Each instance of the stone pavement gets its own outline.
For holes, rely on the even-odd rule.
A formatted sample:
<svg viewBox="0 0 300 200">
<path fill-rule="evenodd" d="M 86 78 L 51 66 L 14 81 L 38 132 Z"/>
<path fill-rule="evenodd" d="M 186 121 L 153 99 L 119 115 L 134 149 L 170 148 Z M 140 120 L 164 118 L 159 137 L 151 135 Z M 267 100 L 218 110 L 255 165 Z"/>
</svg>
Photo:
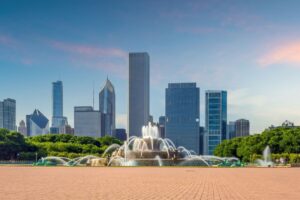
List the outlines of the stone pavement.
<svg viewBox="0 0 300 200">
<path fill-rule="evenodd" d="M 144 199 L 163 200 L 179 199 L 182 200 L 198 199 L 207 200 L 264 200 L 268 199 L 273 200 L 300 200 L 300 168 L 213 168 L 157 167 L 107 168 L 74 167 L 5 167 L 0 167 L 0 200 L 63 200 L 67 199 L 74 200 L 111 200 L 140 200 Z"/>
</svg>

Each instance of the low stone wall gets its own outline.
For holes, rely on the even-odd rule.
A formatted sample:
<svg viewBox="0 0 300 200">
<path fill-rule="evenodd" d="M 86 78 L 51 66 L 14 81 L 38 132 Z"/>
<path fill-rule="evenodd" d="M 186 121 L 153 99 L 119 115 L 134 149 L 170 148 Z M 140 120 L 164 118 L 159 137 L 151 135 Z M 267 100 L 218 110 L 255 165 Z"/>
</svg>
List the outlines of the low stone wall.
<svg viewBox="0 0 300 200">
<path fill-rule="evenodd" d="M 295 164 L 291 164 L 291 167 L 300 167 L 300 163 L 293 163 Z"/>
</svg>

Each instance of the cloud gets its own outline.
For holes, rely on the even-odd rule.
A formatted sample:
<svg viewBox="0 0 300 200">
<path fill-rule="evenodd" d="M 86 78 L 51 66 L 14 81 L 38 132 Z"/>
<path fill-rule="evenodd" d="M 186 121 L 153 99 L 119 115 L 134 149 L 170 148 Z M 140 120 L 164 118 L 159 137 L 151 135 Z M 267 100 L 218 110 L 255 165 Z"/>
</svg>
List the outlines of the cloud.
<svg viewBox="0 0 300 200">
<path fill-rule="evenodd" d="M 267 103 L 267 99 L 265 96 L 261 95 L 252 95 L 250 90 L 246 88 L 241 88 L 243 89 L 240 89 L 228 91 L 228 101 L 231 106 L 237 106 L 235 107 L 244 106 L 250 107 L 248 106 L 258 107 L 263 106 Z"/>
<path fill-rule="evenodd" d="M 275 48 L 261 57 L 258 61 L 259 64 L 263 67 L 272 66 L 270 65 L 279 64 L 289 64 L 291 65 L 300 64 L 300 41 L 297 41 L 295 42 L 284 44 Z"/>
<path fill-rule="evenodd" d="M 127 114 L 117 114 L 116 117 L 116 127 L 119 128 L 125 128 L 127 131 Z"/>
<path fill-rule="evenodd" d="M 95 57 L 95 56 L 106 57 L 113 57 L 118 58 L 127 59 L 128 55 L 128 53 L 118 48 L 104 48 L 88 45 L 73 44 L 61 42 L 59 41 L 51 41 L 50 44 L 52 47 L 71 53 L 75 53 L 81 55 Z"/>
<path fill-rule="evenodd" d="M 16 48 L 18 44 L 18 42 L 13 37 L 6 35 L 0 35 L 0 45 L 4 45 L 11 48 Z"/>
<path fill-rule="evenodd" d="M 100 69 L 106 71 L 106 72 L 115 74 L 122 78 L 126 78 L 126 68 L 128 61 L 128 53 L 120 48 L 105 48 L 97 46 L 77 44 L 75 43 L 67 43 L 59 41 L 49 41 L 50 46 L 55 49 L 61 51 L 66 54 L 64 58 L 71 62 L 73 66 L 94 69 Z"/>
</svg>

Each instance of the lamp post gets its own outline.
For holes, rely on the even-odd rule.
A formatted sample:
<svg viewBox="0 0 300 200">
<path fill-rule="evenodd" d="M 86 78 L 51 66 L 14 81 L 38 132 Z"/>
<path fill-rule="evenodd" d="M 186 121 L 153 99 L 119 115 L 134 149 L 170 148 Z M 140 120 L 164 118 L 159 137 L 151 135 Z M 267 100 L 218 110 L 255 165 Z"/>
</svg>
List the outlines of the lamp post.
<svg viewBox="0 0 300 200">
<path fill-rule="evenodd" d="M 35 153 L 36 157 L 36 162 L 37 164 L 37 159 L 38 153 L 37 152 Z"/>
</svg>

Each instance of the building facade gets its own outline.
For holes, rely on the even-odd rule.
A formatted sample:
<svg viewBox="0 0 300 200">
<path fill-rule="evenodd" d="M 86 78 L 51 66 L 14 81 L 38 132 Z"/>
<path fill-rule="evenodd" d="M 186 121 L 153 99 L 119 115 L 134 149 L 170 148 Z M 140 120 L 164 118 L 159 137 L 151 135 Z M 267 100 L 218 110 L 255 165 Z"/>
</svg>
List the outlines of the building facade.
<svg viewBox="0 0 300 200">
<path fill-rule="evenodd" d="M 240 137 L 249 136 L 250 134 L 250 124 L 249 120 L 243 119 L 238 119 L 240 120 L 236 120 L 235 125 L 235 135 L 236 137 Z"/>
<path fill-rule="evenodd" d="M 26 115 L 26 122 L 27 132 L 27 136 L 34 136 L 48 134 L 49 132 L 49 121 L 40 111 L 36 109 L 31 115 Z"/>
<path fill-rule="evenodd" d="M 206 91 L 205 102 L 206 106 L 205 107 L 206 110 L 205 115 L 206 116 L 205 123 L 206 128 L 205 135 L 204 153 L 209 155 L 213 155 L 213 152 L 216 146 L 221 143 L 221 141 L 227 138 L 227 92 L 225 91 Z"/>
<path fill-rule="evenodd" d="M 101 135 L 103 136 L 107 135 L 114 136 L 115 126 L 116 109 L 115 104 L 115 92 L 114 87 L 111 82 L 111 81 L 107 79 L 105 84 L 103 88 L 101 90 L 99 94 L 99 111 L 101 112 L 102 116 L 102 120 Z"/>
<path fill-rule="evenodd" d="M 77 136 L 84 136 L 97 137 L 101 137 L 101 112 L 97 111 L 94 110 L 93 107 L 89 106 L 77 106 L 79 107 L 74 107 L 74 135 Z"/>
<path fill-rule="evenodd" d="M 200 99 L 200 89 L 196 87 L 196 83 L 170 83 L 166 91 L 165 106 L 166 104 L 165 113 L 166 118 L 165 127 L 165 133 L 166 137 L 172 140 L 176 146 L 183 146 L 188 149 L 194 151 L 199 154 L 199 146 L 200 139 L 199 139 Z"/>
<path fill-rule="evenodd" d="M 7 98 L 9 99 L 5 99 L 2 101 L 0 101 L 0 128 L 5 128 L 9 130 L 16 130 L 16 101 L 13 99 Z"/>
<path fill-rule="evenodd" d="M 165 116 L 161 116 L 160 115 L 159 120 L 158 126 L 161 138 L 165 138 L 165 129 L 166 117 Z"/>
<path fill-rule="evenodd" d="M 141 131 L 143 126 L 148 124 L 149 114 L 150 104 L 149 106 L 150 93 L 149 88 L 150 90 L 150 59 L 148 53 L 129 53 L 129 84 L 128 117 L 128 132 L 129 136 L 140 136 L 142 135 Z"/>
<path fill-rule="evenodd" d="M 18 131 L 20 133 L 24 136 L 27 136 L 27 130 L 26 125 L 24 121 L 25 120 L 21 120 L 19 124 Z"/>
<path fill-rule="evenodd" d="M 228 123 L 227 130 L 228 138 L 231 139 L 235 137 L 236 137 L 236 133 L 235 126 L 235 124 L 236 126 L 235 121 L 231 121 Z"/>
<path fill-rule="evenodd" d="M 49 132 L 54 133 L 65 133 L 65 126 L 68 124 L 67 119 L 67 118 L 63 116 L 63 85 L 62 81 L 57 81 L 52 83 L 52 125 L 50 129 L 51 131 Z"/>
<path fill-rule="evenodd" d="M 122 141 L 126 141 L 127 139 L 126 129 L 123 129 L 119 128 L 121 129 L 116 129 L 115 133 L 115 137 L 120 140 Z"/>
</svg>

